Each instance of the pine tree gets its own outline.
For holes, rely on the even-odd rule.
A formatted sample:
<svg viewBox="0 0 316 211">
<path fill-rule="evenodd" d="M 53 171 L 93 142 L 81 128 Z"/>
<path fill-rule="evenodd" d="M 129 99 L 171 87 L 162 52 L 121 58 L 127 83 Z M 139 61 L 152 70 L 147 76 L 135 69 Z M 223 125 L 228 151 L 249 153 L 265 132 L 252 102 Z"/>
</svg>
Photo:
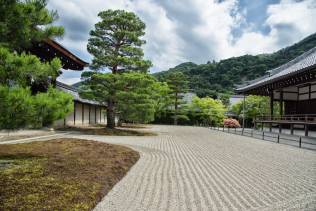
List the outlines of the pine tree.
<svg viewBox="0 0 316 211">
<path fill-rule="evenodd" d="M 95 24 L 95 29 L 90 32 L 90 36 L 87 48 L 90 53 L 94 56 L 92 61 L 91 68 L 97 71 L 102 70 L 110 70 L 112 74 L 116 74 L 133 71 L 137 71 L 146 73 L 151 65 L 151 62 L 143 59 L 144 54 L 141 46 L 146 42 L 140 38 L 145 34 L 145 25 L 134 13 L 121 10 L 107 10 L 99 13 L 98 15 L 101 19 L 101 21 Z M 115 128 L 115 113 L 116 111 L 115 90 L 109 88 L 112 93 L 105 99 L 101 100 L 101 102 L 107 102 L 107 128 Z M 83 76 L 87 76 L 86 72 Z"/>
<path fill-rule="evenodd" d="M 59 26 L 53 26 L 52 24 L 58 17 L 57 11 L 50 11 L 46 8 L 47 2 L 46 0 L 29 0 L 25 1 L 15 0 L 1 0 L 0 7 L 0 46 L 9 48 L 10 50 L 14 50 L 20 52 L 31 46 L 32 42 L 36 42 L 41 41 L 47 38 L 58 37 L 64 35 L 64 28 Z"/>
<path fill-rule="evenodd" d="M 179 117 L 183 116 L 180 111 L 181 107 L 181 104 L 183 104 L 182 98 L 183 100 L 183 94 L 185 94 L 188 90 L 188 81 L 185 75 L 181 72 L 173 72 L 168 75 L 166 80 L 171 90 L 171 96 L 173 100 L 174 110 L 174 117 L 173 115 L 174 121 L 174 125 L 177 125 Z"/>
</svg>

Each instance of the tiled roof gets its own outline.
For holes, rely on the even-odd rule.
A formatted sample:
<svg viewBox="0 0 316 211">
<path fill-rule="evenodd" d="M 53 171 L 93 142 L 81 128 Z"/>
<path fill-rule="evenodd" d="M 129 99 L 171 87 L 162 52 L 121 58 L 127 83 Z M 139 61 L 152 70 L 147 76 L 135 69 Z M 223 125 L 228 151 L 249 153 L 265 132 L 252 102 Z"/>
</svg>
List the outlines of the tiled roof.
<svg viewBox="0 0 316 211">
<path fill-rule="evenodd" d="M 271 73 L 270 76 L 265 76 L 252 81 L 249 81 L 246 86 L 243 86 L 236 89 L 237 92 L 247 91 L 276 81 L 280 80 L 289 76 L 294 75 L 301 72 L 311 68 L 316 68 L 316 46 L 308 51 L 289 62 L 281 66 L 276 68 L 269 71 Z"/>
<path fill-rule="evenodd" d="M 77 89 L 66 84 L 62 83 L 58 81 L 57 80 L 56 85 L 57 89 L 61 90 L 72 95 L 74 98 L 74 100 L 79 102 L 88 104 L 95 105 L 104 106 L 104 105 L 96 101 L 85 99 L 80 97 L 78 92 Z"/>
</svg>

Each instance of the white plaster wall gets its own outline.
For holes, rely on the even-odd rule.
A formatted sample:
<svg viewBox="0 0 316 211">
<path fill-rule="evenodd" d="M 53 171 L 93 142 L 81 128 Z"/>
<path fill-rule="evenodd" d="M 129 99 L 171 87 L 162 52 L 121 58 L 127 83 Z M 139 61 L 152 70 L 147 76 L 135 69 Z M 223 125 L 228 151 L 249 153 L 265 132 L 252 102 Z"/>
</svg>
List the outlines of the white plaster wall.
<svg viewBox="0 0 316 211">
<path fill-rule="evenodd" d="M 95 106 L 91 106 L 91 113 L 90 120 L 90 124 L 95 124 Z"/>
<path fill-rule="evenodd" d="M 94 124 L 99 123 L 106 124 L 106 112 L 102 107 L 86 104 L 84 104 L 83 109 L 85 110 L 82 110 L 82 103 L 77 102 L 75 105 L 75 112 L 69 113 L 65 119 L 66 126 L 67 125 L 74 125 L 74 113 L 76 113 L 76 118 L 75 125 L 80 125 L 84 124 L 85 125 L 89 125 L 89 105 L 90 107 L 90 124 Z M 54 127 L 63 127 L 64 125 L 64 119 L 60 119 L 62 120 L 59 120 L 54 123 Z M 84 120 L 82 123 L 82 115 L 84 115 Z M 101 117 L 100 114 L 100 109 L 101 111 Z M 95 116 L 96 114 L 96 118 L 95 120 Z M 84 113 L 81 112 L 85 111 L 84 112 Z"/>
<path fill-rule="evenodd" d="M 84 104 L 84 124 L 88 125 L 89 123 L 89 105 L 88 104 Z"/>
<path fill-rule="evenodd" d="M 76 116 L 75 125 L 81 125 L 82 123 L 82 104 L 80 103 L 76 103 L 75 110 L 76 108 Z"/>
<path fill-rule="evenodd" d="M 297 94 L 295 93 L 284 93 L 283 95 L 283 99 L 286 100 L 297 100 Z"/>
<path fill-rule="evenodd" d="M 97 118 L 96 122 L 99 123 L 100 123 L 100 107 L 97 107 L 96 110 L 97 110 L 96 117 Z"/>
</svg>

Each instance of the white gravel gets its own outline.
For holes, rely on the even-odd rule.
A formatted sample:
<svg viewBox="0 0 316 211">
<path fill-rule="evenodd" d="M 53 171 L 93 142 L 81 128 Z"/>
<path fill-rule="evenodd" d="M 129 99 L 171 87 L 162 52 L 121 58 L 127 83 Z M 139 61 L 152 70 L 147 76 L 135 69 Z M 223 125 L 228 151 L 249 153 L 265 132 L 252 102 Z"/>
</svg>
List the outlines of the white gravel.
<svg viewBox="0 0 316 211">
<path fill-rule="evenodd" d="M 191 127 L 154 126 L 153 130 L 159 131 L 159 137 L 117 137 L 83 136 L 78 137 L 98 140 L 128 146 L 140 152 L 141 158 L 128 173 L 104 198 L 96 207 L 95 210 L 123 211 L 144 210 L 167 210 L 171 211 L 200 210 L 316 210 L 316 151 L 305 150 L 294 147 L 272 143 L 251 138 L 224 133 L 203 128 Z"/>
</svg>

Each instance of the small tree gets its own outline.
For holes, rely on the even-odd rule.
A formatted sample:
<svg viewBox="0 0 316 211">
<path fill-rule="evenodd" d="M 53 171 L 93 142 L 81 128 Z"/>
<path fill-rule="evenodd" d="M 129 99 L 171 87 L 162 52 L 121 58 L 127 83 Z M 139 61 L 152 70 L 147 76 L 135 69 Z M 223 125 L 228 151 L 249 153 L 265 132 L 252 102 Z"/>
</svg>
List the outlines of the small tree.
<svg viewBox="0 0 316 211">
<path fill-rule="evenodd" d="M 230 97 L 231 95 L 224 93 L 226 94 L 221 94 L 219 97 L 219 98 L 223 104 L 227 107 L 231 106 L 230 105 Z"/>
<path fill-rule="evenodd" d="M 69 94 L 55 89 L 51 87 L 50 87 L 47 92 L 48 93 L 40 93 L 35 96 L 34 97 L 33 103 L 35 110 L 35 114 L 33 122 L 34 127 L 51 126 L 54 122 L 54 121 L 65 118 L 68 113 L 72 112 L 74 107 L 73 104 L 73 97 Z"/>
<path fill-rule="evenodd" d="M 178 123 L 178 118 L 183 116 L 180 111 L 181 107 L 181 104 L 183 104 L 182 98 L 183 100 L 183 94 L 185 94 L 188 90 L 188 81 L 185 75 L 181 72 L 173 72 L 168 75 L 166 80 L 169 87 L 170 87 L 171 92 L 171 97 L 173 101 L 174 111 L 174 117 L 173 115 L 174 121 L 174 125 L 177 125 Z"/>
<path fill-rule="evenodd" d="M 246 97 L 245 102 L 245 118 L 249 124 L 249 122 L 251 122 L 258 116 L 270 115 L 270 104 L 269 99 L 268 97 L 251 95 Z M 231 110 L 240 117 L 240 120 L 242 118 L 243 110 L 243 101 L 241 101 L 233 105 Z M 274 107 L 274 114 L 279 114 L 279 106 L 276 106 L 278 102 L 274 102 L 275 106 Z"/>
<path fill-rule="evenodd" d="M 145 34 L 145 25 L 134 13 L 121 10 L 109 10 L 98 13 L 98 15 L 102 20 L 95 25 L 95 29 L 90 32 L 90 36 L 87 48 L 89 53 L 90 53 L 94 56 L 92 61 L 91 68 L 95 70 L 102 70 L 109 69 L 112 74 L 134 71 L 147 72 L 149 67 L 151 66 L 151 62 L 143 59 L 144 54 L 141 46 L 146 42 L 140 38 Z M 115 89 L 109 88 L 106 92 L 111 91 L 110 95 L 106 95 L 106 99 L 103 99 L 102 102 L 107 103 L 107 127 L 111 128 L 115 128 L 115 112 L 116 108 L 115 93 Z M 109 79 L 108 74 L 105 78 Z M 113 80 L 116 77 L 112 77 Z M 95 95 L 99 95 L 96 92 Z"/>
<path fill-rule="evenodd" d="M 165 117 L 168 112 L 169 109 L 170 111 L 170 106 L 174 105 L 173 104 L 173 101 L 170 94 L 171 92 L 171 90 L 166 82 L 156 82 L 153 86 L 154 91 L 155 105 L 155 118 L 160 118 Z"/>
<path fill-rule="evenodd" d="M 226 109 L 222 102 L 219 100 L 215 100 L 211 98 L 208 97 L 204 98 L 194 97 L 190 106 L 190 112 L 193 117 L 197 122 L 202 123 L 208 125 L 212 125 L 216 126 L 222 124 L 225 117 L 224 113 L 225 113 Z"/>
</svg>

